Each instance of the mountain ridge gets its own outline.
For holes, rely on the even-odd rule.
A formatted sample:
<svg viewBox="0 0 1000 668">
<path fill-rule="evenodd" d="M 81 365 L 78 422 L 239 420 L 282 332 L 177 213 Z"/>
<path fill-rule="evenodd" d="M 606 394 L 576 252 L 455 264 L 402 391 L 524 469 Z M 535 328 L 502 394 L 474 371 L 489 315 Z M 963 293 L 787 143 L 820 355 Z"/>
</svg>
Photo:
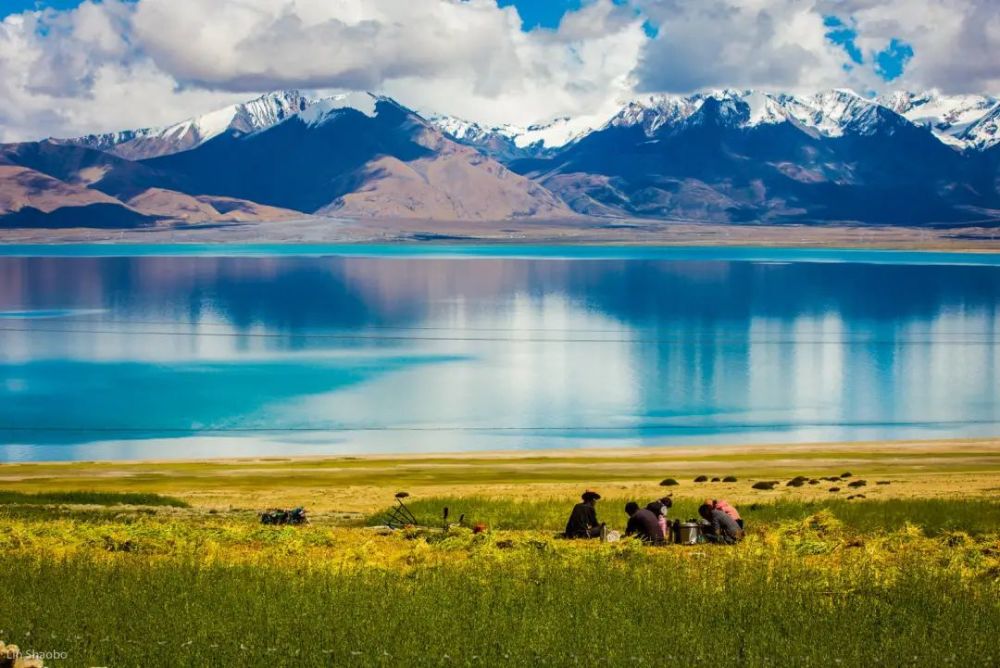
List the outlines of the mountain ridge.
<svg viewBox="0 0 1000 668">
<path fill-rule="evenodd" d="M 748 89 L 722 89 L 686 95 L 653 94 L 634 97 L 599 124 L 591 117 L 561 118 L 547 124 L 486 126 L 445 115 L 422 115 L 389 97 L 368 93 L 313 96 L 295 90 L 277 91 L 166 127 L 0 146 L 0 164 L 27 171 L 0 173 L 0 216 L 43 202 L 31 220 L 69 205 L 117 206 L 158 220 L 188 223 L 226 220 L 227 211 L 244 220 L 326 216 L 459 220 L 560 219 L 576 215 L 739 222 L 846 221 L 875 224 L 955 223 L 1000 217 L 1000 104 L 995 97 L 902 92 L 873 99 L 843 88 L 796 95 Z"/>
</svg>

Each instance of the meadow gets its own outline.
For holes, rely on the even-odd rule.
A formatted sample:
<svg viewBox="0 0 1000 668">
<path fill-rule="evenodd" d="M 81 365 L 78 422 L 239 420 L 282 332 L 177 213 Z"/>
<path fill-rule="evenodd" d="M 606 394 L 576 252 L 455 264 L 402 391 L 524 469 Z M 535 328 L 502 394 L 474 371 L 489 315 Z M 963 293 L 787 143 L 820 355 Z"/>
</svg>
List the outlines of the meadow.
<svg viewBox="0 0 1000 668">
<path fill-rule="evenodd" d="M 994 637 L 1000 625 L 1000 503 L 994 493 L 1000 474 L 987 470 L 978 449 L 975 462 L 938 456 L 939 470 L 902 469 L 888 475 L 886 461 L 854 462 L 854 479 L 869 479 L 863 499 L 811 486 L 753 490 L 741 464 L 758 475 L 790 478 L 791 469 L 830 473 L 834 465 L 779 462 L 771 471 L 760 461 L 737 459 L 717 464 L 742 476 L 730 487 L 696 484 L 680 463 L 674 466 L 680 486 L 659 487 L 661 468 L 607 481 L 597 509 L 602 520 L 620 528 L 625 500 L 674 491 L 673 517 L 693 517 L 698 502 L 719 489 L 736 499 L 751 531 L 740 546 L 647 547 L 630 540 L 609 544 L 556 538 L 575 499 L 564 485 L 581 464 L 571 457 L 548 463 L 557 480 L 510 483 L 510 460 L 503 475 L 489 473 L 497 462 L 483 459 L 474 485 L 445 484 L 431 476 L 407 481 L 410 507 L 423 525 L 389 533 L 381 527 L 396 486 L 356 494 L 368 500 L 344 510 L 342 489 L 302 527 L 262 526 L 258 521 L 259 500 L 242 492 L 236 464 L 210 495 L 202 485 L 187 492 L 167 475 L 158 490 L 142 477 L 141 492 L 87 489 L 92 478 L 77 477 L 78 490 L 44 481 L 53 471 L 17 465 L 20 479 L 0 482 L 0 571 L 5 604 L 0 607 L 0 640 L 51 656 L 49 666 L 675 665 L 736 666 L 996 665 L 1000 659 Z M 343 467 L 375 477 L 376 462 L 348 460 Z M 954 476 L 972 476 L 980 494 L 953 485 Z M 94 465 L 94 487 L 104 487 L 107 472 Z M 278 475 L 260 496 L 283 493 Z M 872 471 L 893 477 L 891 485 L 876 486 Z M 453 524 L 464 514 L 464 526 L 444 526 L 443 507 Z M 468 528 L 478 522 L 489 527 L 483 534 Z M 453 474 L 447 462 L 441 461 L 445 479 Z M 314 471 L 340 467 L 327 461 Z"/>
</svg>

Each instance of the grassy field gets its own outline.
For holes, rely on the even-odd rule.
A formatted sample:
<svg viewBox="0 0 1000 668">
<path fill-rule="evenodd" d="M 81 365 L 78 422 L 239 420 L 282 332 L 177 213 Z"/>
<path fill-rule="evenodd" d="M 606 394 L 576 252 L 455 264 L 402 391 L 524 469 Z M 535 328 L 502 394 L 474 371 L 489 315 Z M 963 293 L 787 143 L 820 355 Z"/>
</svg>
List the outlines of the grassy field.
<svg viewBox="0 0 1000 668">
<path fill-rule="evenodd" d="M 595 665 L 816 666 L 838 665 L 995 666 L 1000 660 L 994 637 L 1000 622 L 1000 471 L 991 443 L 973 442 L 957 445 L 923 444 L 908 454 L 889 446 L 862 451 L 822 448 L 647 452 L 637 459 L 600 453 L 425 458 L 403 462 L 390 458 L 150 464 L 0 465 L 0 570 L 5 603 L 0 608 L 0 640 L 49 656 L 49 666 Z M 738 503 L 751 531 L 739 546 L 647 547 L 628 541 L 610 544 L 556 538 L 577 495 L 587 485 L 603 491 L 598 516 L 619 528 L 624 524 L 623 503 L 675 492 L 674 517 L 692 517 L 700 499 L 723 496 Z M 310 508 L 314 522 L 304 527 L 263 527 L 255 514 L 277 500 Z M 395 491 L 408 490 L 412 509 L 425 526 L 387 533 L 379 528 Z M 844 482 L 787 487 L 793 475 L 830 477 L 849 472 Z M 489 531 L 476 535 L 466 526 L 443 527 L 442 509 L 448 506 L 451 520 L 487 524 Z M 701 475 L 737 475 L 736 483 L 693 483 Z M 757 479 L 781 480 L 771 492 L 751 489 Z M 658 483 L 669 474 L 681 483 L 667 489 Z M 845 481 L 867 480 L 867 486 L 848 489 Z M 456 469 L 473 479 L 455 483 Z"/>
</svg>

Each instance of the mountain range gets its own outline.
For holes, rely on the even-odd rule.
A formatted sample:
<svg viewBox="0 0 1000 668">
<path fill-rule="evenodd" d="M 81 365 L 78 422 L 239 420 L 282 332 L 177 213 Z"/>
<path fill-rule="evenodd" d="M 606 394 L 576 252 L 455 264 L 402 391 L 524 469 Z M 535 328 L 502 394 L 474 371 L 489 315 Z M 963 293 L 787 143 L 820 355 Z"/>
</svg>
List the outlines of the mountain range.
<svg viewBox="0 0 1000 668">
<path fill-rule="evenodd" d="M 650 95 L 628 101 L 611 119 L 561 118 L 540 125 L 488 127 L 450 116 L 418 113 L 387 97 L 364 93 L 315 98 L 296 91 L 280 91 L 170 126 L 0 146 L 0 227 L 141 227 L 164 224 L 303 219 L 310 216 L 393 219 L 496 221 L 514 218 L 551 220 L 590 216 L 746 223 L 980 224 L 1000 218 L 1000 102 L 995 97 L 903 92 L 875 99 L 838 89 L 809 95 L 723 90 L 686 96 Z"/>
</svg>

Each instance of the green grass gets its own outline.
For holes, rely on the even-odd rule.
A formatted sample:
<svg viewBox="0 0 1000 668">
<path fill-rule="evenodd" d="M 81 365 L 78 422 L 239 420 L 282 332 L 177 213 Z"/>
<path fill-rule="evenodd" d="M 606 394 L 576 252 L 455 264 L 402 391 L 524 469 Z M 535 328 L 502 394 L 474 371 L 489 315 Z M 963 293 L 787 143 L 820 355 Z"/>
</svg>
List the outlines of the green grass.
<svg viewBox="0 0 1000 668">
<path fill-rule="evenodd" d="M 0 638 L 38 652 L 66 652 L 67 660 L 46 662 L 51 666 L 245 666 L 550 665 L 817 666 L 912 665 L 995 666 L 1000 656 L 994 637 L 1000 624 L 997 583 L 973 585 L 929 567 L 917 558 L 908 559 L 899 577 L 887 583 L 875 568 L 826 575 L 790 562 L 772 570 L 762 559 L 733 560 L 725 572 L 694 559 L 676 559 L 665 568 L 648 549 L 614 553 L 585 553 L 570 561 L 543 550 L 500 563 L 486 559 L 457 566 L 427 568 L 409 573 L 374 568 L 350 574 L 324 570 L 233 567 L 126 560 L 110 564 L 75 558 L 52 562 L 35 560 L 29 555 L 0 555 L 6 604 L 0 610 Z"/>
<path fill-rule="evenodd" d="M 134 493 L 77 491 L 29 493 L 9 490 L 0 490 L 0 506 L 9 505 L 54 505 L 58 504 L 75 505 L 120 506 L 125 505 L 188 508 L 189 504 L 177 498 L 151 493 Z"/>
<path fill-rule="evenodd" d="M 851 501 L 834 499 L 827 501 L 779 501 L 740 505 L 738 509 L 749 526 L 763 523 L 772 524 L 787 520 L 800 520 L 821 510 L 828 510 L 848 527 L 858 531 L 893 531 L 908 523 L 920 526 L 930 536 L 949 531 L 963 531 L 972 535 L 997 532 L 1000 528 L 1000 501 L 981 499 L 915 499 Z M 477 496 L 463 497 L 442 497 L 416 500 L 408 505 L 422 525 L 442 525 L 442 508 L 449 507 L 449 521 L 457 522 L 460 515 L 465 514 L 465 524 L 485 523 L 489 528 L 500 530 L 519 529 L 553 531 L 563 530 L 574 500 L 518 500 Z M 606 498 L 598 502 L 598 518 L 614 528 L 625 524 L 624 505 L 630 498 Z M 698 502 L 691 500 L 677 500 L 670 513 L 671 518 L 696 518 Z M 384 511 L 370 516 L 366 520 L 369 525 L 383 524 L 386 515 Z M 641 500 L 643 505 L 653 499 Z"/>
</svg>

